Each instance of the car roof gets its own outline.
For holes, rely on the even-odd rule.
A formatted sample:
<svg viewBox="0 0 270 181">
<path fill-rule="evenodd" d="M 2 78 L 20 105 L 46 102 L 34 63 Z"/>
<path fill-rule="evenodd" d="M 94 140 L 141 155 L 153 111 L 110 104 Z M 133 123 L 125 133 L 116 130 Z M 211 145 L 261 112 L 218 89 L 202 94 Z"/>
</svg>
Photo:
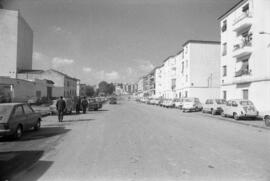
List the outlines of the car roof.
<svg viewBox="0 0 270 181">
<path fill-rule="evenodd" d="M 1 103 L 0 105 L 5 106 L 12 106 L 23 105 L 25 103 Z"/>
</svg>

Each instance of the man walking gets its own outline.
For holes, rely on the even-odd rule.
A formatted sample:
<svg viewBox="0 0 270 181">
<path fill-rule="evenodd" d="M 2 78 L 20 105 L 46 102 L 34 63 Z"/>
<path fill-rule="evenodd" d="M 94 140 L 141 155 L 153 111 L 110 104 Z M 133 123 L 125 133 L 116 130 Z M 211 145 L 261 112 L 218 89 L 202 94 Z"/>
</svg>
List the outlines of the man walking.
<svg viewBox="0 0 270 181">
<path fill-rule="evenodd" d="M 86 112 L 87 106 L 88 106 L 88 102 L 85 96 L 82 101 L 83 114 L 87 113 Z"/>
<path fill-rule="evenodd" d="M 58 101 L 57 100 L 56 106 L 58 113 L 58 121 L 61 122 L 63 121 L 64 113 L 64 112 L 66 108 L 66 102 L 64 101 L 62 95 Z"/>
<path fill-rule="evenodd" d="M 81 100 L 81 99 L 79 96 L 76 100 L 76 114 L 80 114 Z"/>
</svg>

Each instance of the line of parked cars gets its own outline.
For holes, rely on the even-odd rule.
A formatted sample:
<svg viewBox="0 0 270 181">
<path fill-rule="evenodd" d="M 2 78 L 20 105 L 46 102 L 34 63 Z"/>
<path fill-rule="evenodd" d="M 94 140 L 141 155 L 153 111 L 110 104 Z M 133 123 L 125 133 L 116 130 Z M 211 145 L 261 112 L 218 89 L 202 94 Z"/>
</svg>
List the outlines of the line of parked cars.
<svg viewBox="0 0 270 181">
<path fill-rule="evenodd" d="M 169 99 L 159 98 L 150 98 L 144 97 L 142 98 L 137 98 L 136 101 L 138 102 L 145 103 L 151 105 L 157 105 L 162 107 L 171 108 L 176 108 L 180 109 L 184 112 L 198 111 L 202 111 L 204 113 L 210 113 L 213 115 L 220 115 L 223 117 L 231 117 L 237 120 L 245 118 L 249 118 L 254 119 L 263 118 L 266 126 L 270 126 L 270 112 L 259 115 L 259 112 L 254 105 L 251 100 L 237 99 L 232 99 L 227 101 L 222 99 L 207 99 L 203 105 L 198 98 L 194 97 L 184 98 Z"/>
</svg>

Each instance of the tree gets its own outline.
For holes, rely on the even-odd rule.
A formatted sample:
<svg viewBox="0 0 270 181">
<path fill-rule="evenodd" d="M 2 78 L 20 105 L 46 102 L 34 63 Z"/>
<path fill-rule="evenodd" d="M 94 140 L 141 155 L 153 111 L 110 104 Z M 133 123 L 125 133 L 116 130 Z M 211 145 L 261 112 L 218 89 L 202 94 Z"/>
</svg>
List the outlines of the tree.
<svg viewBox="0 0 270 181">
<path fill-rule="evenodd" d="M 95 95 L 95 91 L 93 87 L 91 86 L 86 86 L 85 92 L 86 96 L 87 96 L 91 97 Z"/>
<path fill-rule="evenodd" d="M 111 95 L 115 90 L 115 86 L 111 83 L 110 84 L 105 81 L 103 81 L 99 83 L 99 94 Z"/>
</svg>

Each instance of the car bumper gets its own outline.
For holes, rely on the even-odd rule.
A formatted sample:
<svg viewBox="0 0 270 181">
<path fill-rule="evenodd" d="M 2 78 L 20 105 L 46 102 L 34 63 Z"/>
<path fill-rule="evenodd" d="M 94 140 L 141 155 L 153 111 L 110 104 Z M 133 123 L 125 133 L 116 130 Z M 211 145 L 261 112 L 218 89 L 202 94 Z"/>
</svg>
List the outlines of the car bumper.
<svg viewBox="0 0 270 181">
<path fill-rule="evenodd" d="M 9 129 L 5 129 L 7 130 L 0 130 L 0 136 L 6 136 L 11 134 L 11 130 Z"/>
</svg>

